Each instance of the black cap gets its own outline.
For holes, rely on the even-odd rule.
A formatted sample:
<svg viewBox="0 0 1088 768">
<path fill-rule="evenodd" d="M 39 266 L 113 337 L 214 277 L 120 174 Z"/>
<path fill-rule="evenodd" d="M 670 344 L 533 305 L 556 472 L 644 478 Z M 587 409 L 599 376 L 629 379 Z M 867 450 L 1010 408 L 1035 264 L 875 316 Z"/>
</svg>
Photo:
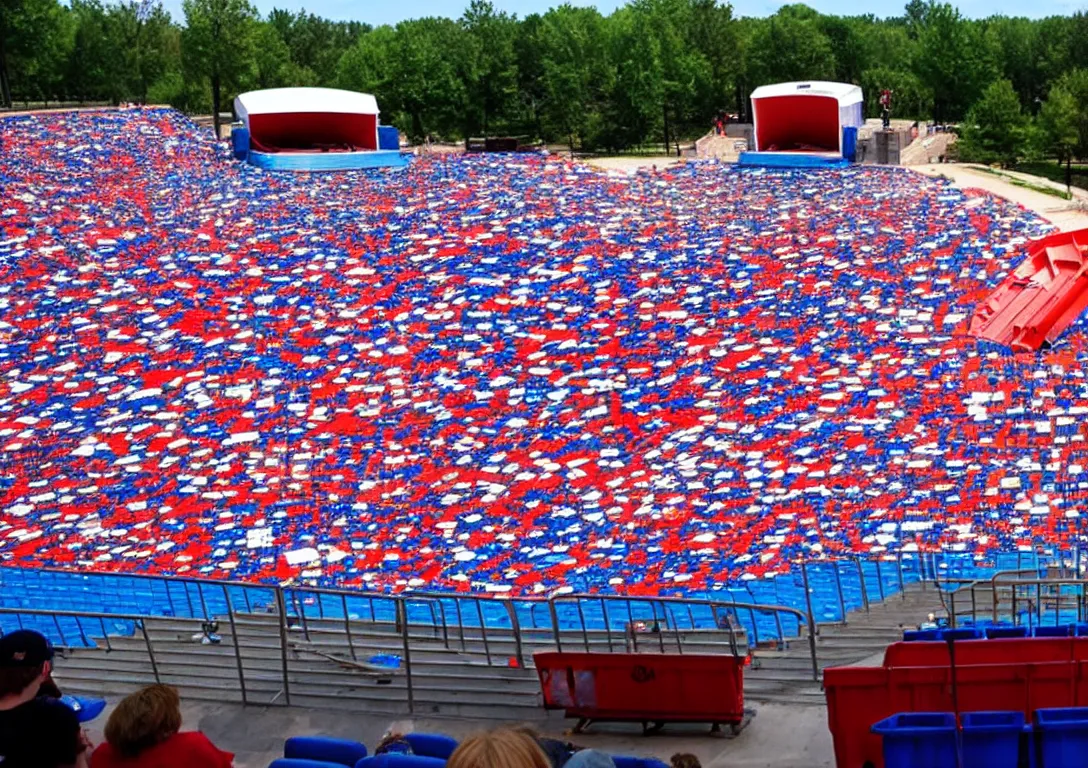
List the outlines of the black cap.
<svg viewBox="0 0 1088 768">
<path fill-rule="evenodd" d="M 52 646 L 48 639 L 38 632 L 23 629 L 14 631 L 0 637 L 0 667 L 4 668 L 27 667 L 35 667 L 53 659 L 54 654 Z"/>
</svg>

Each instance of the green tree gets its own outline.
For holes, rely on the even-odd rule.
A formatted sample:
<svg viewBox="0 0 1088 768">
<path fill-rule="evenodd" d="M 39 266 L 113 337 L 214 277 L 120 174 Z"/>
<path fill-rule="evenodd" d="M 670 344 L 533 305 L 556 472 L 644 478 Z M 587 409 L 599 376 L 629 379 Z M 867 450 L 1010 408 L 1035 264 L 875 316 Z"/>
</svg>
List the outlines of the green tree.
<svg viewBox="0 0 1088 768">
<path fill-rule="evenodd" d="M 759 20 L 752 30 L 752 37 L 748 48 L 746 66 L 750 74 L 748 80 L 751 87 L 777 82 L 807 80 L 828 80 L 834 77 L 836 62 L 830 41 L 820 28 L 817 18 L 799 12 L 796 7 L 786 6 L 773 16 Z"/>
<path fill-rule="evenodd" d="M 396 58 L 397 33 L 391 26 L 381 26 L 361 35 L 354 46 L 343 54 L 338 65 L 336 82 L 338 87 L 375 94 L 383 113 L 382 121 L 405 129 L 407 125 L 401 106 L 400 94 L 397 89 Z"/>
<path fill-rule="evenodd" d="M 932 94 L 913 72 L 886 67 L 877 67 L 864 71 L 860 82 L 866 102 L 866 116 L 871 117 L 879 117 L 882 111 L 879 102 L 881 92 L 885 89 L 893 90 L 892 103 L 893 117 L 911 119 L 925 119 L 929 116 L 932 104 Z"/>
<path fill-rule="evenodd" d="M 993 83 L 987 88 L 978 102 L 970 108 L 963 127 L 959 150 L 962 159 L 977 162 L 990 163 L 999 162 L 1004 168 L 1014 164 L 1024 147 L 1026 120 L 1022 112 L 1018 96 L 1008 80 L 1000 80 Z"/>
<path fill-rule="evenodd" d="M 251 76 L 254 58 L 254 31 L 257 13 L 246 0 L 183 0 L 183 8 L 186 19 L 186 28 L 182 37 L 182 48 L 186 68 L 192 78 L 207 80 L 211 90 L 214 130 L 218 138 L 224 91 L 234 92 Z"/>
<path fill-rule="evenodd" d="M 15 90 L 26 98 L 43 95 L 53 82 L 57 63 L 64 58 L 63 47 L 67 38 L 64 32 L 64 12 L 56 0 L 0 0 L 0 106 L 10 106 Z"/>
<path fill-rule="evenodd" d="M 81 101 L 92 100 L 115 99 L 118 88 L 117 78 L 119 68 L 114 58 L 117 42 L 104 6 L 97 0 L 72 0 L 70 10 L 73 27 L 73 38 L 67 64 L 67 82 L 69 92 Z"/>
<path fill-rule="evenodd" d="M 517 20 L 505 13 L 496 11 L 490 0 L 472 0 L 461 19 L 461 24 L 467 35 L 463 38 L 469 58 L 464 87 L 470 97 L 466 114 L 469 124 L 466 129 L 470 131 L 481 129 L 486 134 L 495 126 L 507 122 L 514 108 L 517 84 L 517 59 L 514 48 L 517 32 Z"/>
<path fill-rule="evenodd" d="M 1066 163 L 1066 183 L 1068 192 L 1071 186 L 1071 162 L 1080 147 L 1080 135 L 1081 109 L 1072 93 L 1061 85 L 1055 85 L 1039 111 L 1038 123 L 1045 150 L 1056 157 L 1060 163 Z"/>
<path fill-rule="evenodd" d="M 930 1 L 919 30 L 919 43 L 914 70 L 922 82 L 933 94 L 933 117 L 940 122 L 960 119 L 997 75 L 992 53 L 986 40 L 978 26 L 962 18 L 958 10 L 946 3 L 938 4 Z"/>
<path fill-rule="evenodd" d="M 468 121 L 465 116 L 466 89 L 466 32 L 458 23 L 449 19 L 432 17 L 401 22 L 394 28 L 380 27 L 361 36 L 354 47 L 343 55 L 338 67 L 337 81 L 342 87 L 375 93 L 384 114 L 395 114 L 394 125 L 417 142 L 429 135 L 459 136 Z"/>
<path fill-rule="evenodd" d="M 611 66 L 602 43 L 604 38 L 603 19 L 595 9 L 563 5 L 546 13 L 542 18 L 539 31 L 541 76 L 543 84 L 540 109 L 549 136 L 565 139 L 573 154 L 576 146 L 593 142 L 599 132 L 602 116 L 602 108 L 613 79 Z"/>
<path fill-rule="evenodd" d="M 608 148 L 617 149 L 642 144 L 659 131 L 665 94 L 664 70 L 662 66 L 660 44 L 652 31 L 653 19 L 645 13 L 637 13 L 628 6 L 612 14 L 607 25 L 610 56 L 615 68 L 615 78 L 608 101 L 607 128 L 602 140 Z"/>
</svg>

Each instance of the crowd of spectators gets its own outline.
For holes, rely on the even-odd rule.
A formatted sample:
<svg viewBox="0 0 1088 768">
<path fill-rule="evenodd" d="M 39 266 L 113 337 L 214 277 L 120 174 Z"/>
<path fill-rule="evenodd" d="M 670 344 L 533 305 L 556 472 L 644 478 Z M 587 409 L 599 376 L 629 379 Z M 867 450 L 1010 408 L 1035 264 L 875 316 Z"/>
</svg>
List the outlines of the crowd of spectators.
<svg viewBox="0 0 1088 768">
<path fill-rule="evenodd" d="M 628 176 L 542 155 L 418 158 L 403 170 L 343 174 L 270 174 L 243 164 L 170 109 L 5 118 L 0 170 L 6 188 L 0 245 L 0 458 L 9 481 L 0 492 L 0 542 L 9 563 L 284 580 L 304 574 L 325 584 L 537 593 L 557 589 L 701 593 L 784 570 L 810 553 L 878 554 L 947 546 L 978 554 L 1058 540 L 1088 493 L 1080 459 L 1078 404 L 1088 399 L 1088 344 L 1080 322 L 1052 349 L 1027 359 L 986 347 L 965 333 L 970 314 L 1048 224 L 1009 202 L 894 167 L 801 171 L 734 168 L 699 162 Z"/>
</svg>

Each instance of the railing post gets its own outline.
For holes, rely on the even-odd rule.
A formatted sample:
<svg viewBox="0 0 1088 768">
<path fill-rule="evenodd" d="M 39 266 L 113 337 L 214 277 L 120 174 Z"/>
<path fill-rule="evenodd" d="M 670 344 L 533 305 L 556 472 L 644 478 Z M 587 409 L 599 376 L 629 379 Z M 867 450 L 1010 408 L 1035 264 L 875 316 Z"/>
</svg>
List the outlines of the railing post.
<svg viewBox="0 0 1088 768">
<path fill-rule="evenodd" d="M 906 601 L 905 584 L 902 563 L 902 552 L 897 552 L 897 559 L 898 581 L 899 589 L 902 601 Z"/>
<path fill-rule="evenodd" d="M 449 644 L 448 627 L 445 612 L 444 604 L 440 598 L 436 600 L 438 606 L 439 612 L 442 622 L 442 628 L 444 647 L 449 649 Z"/>
<path fill-rule="evenodd" d="M 154 677 L 156 683 L 161 683 L 161 678 L 159 672 L 157 663 L 149 636 L 147 630 L 145 620 L 141 619 L 139 622 L 142 634 L 149 657 Z"/>
<path fill-rule="evenodd" d="M 969 585 L 971 600 L 972 622 L 977 624 L 977 606 L 975 588 L 975 584 Z"/>
<path fill-rule="evenodd" d="M 400 620 L 401 626 L 406 679 L 406 683 L 409 713 L 414 713 L 414 696 L 413 681 L 410 646 L 408 630 L 408 624 L 407 607 L 403 600 L 397 599 L 395 606 L 395 610 Z"/>
<path fill-rule="evenodd" d="M 281 646 L 282 679 L 285 701 L 286 705 L 290 706 L 290 694 L 288 660 L 288 643 L 287 620 L 286 602 L 283 588 L 276 586 L 275 595 L 279 617 L 279 626 Z"/>
<path fill-rule="evenodd" d="M 817 656 L 816 638 L 817 628 L 811 609 L 807 616 L 809 641 L 809 648 L 812 666 L 813 680 L 819 682 L 820 671 Z"/>
<path fill-rule="evenodd" d="M 881 602 L 883 602 L 886 598 L 881 569 L 881 561 L 879 555 L 875 561 L 875 565 L 877 574 L 878 590 Z"/>
<path fill-rule="evenodd" d="M 562 642 L 557 611 L 555 605 L 555 598 L 553 597 L 548 599 L 548 607 L 552 625 L 552 629 L 557 651 L 562 653 Z"/>
<path fill-rule="evenodd" d="M 479 599 L 475 599 L 474 602 L 476 606 L 481 630 L 481 634 L 488 666 L 492 665 L 492 661 L 491 656 L 485 618 L 482 611 L 482 607 Z"/>
<path fill-rule="evenodd" d="M 998 621 L 998 584 L 996 574 L 991 580 L 991 591 L 992 611 L 991 620 L 995 625 Z M 1013 606 L 1013 621 L 1014 627 L 1017 623 L 1015 616 L 1015 600 L 1016 596 L 1014 587 L 1012 596 Z"/>
<path fill-rule="evenodd" d="M 226 585 L 222 585 L 222 589 L 227 609 L 231 630 L 241 695 L 243 705 L 248 704 L 248 700 L 238 635 L 234 612 L 228 589 Z"/>
<path fill-rule="evenodd" d="M 864 608 L 868 615 L 870 612 L 870 605 L 867 588 L 865 581 L 863 568 L 860 558 L 855 556 L 854 561 L 858 571 Z"/>
<path fill-rule="evenodd" d="M 957 614 L 955 606 L 955 602 L 956 590 L 949 591 L 949 610 L 950 616 L 949 616 L 951 628 L 955 629 L 957 626 Z"/>
<path fill-rule="evenodd" d="M 610 619 L 608 613 L 606 601 L 603 595 L 600 599 L 602 612 L 609 651 L 610 653 L 614 652 L 613 645 L 612 633 L 610 625 Z"/>
<path fill-rule="evenodd" d="M 202 582 L 198 581 L 196 583 L 198 595 L 202 609 L 204 621 L 209 621 L 211 617 L 209 615 L 202 587 Z"/>
<path fill-rule="evenodd" d="M 461 647 L 463 652 L 467 650 L 465 637 L 463 616 L 460 602 L 460 598 L 455 596 L 454 599 L 454 606 L 456 610 L 458 625 L 458 630 Z"/>
<path fill-rule="evenodd" d="M 812 603 L 811 592 L 808 575 L 806 562 L 803 558 L 801 561 L 801 569 L 804 589 L 810 636 L 815 624 Z"/>
<path fill-rule="evenodd" d="M 590 648 L 586 623 L 582 606 L 581 599 L 579 598 L 574 598 L 580 621 L 583 636 L 584 646 L 587 653 L 590 652 Z"/>
<path fill-rule="evenodd" d="M 520 623 L 514 606 L 511 601 L 507 600 L 505 605 L 511 621 L 515 644 L 515 656 L 519 668 L 524 668 L 524 662 Z"/>
<path fill-rule="evenodd" d="M 353 660 L 357 660 L 356 654 L 353 645 L 352 631 L 350 625 L 350 619 L 347 602 L 347 598 L 346 594 L 342 593 L 342 608 L 344 619 L 346 636 L 348 641 L 350 654 Z"/>
<path fill-rule="evenodd" d="M 832 565 L 836 583 L 838 600 L 843 624 L 847 624 L 847 611 L 846 611 L 840 570 L 838 561 L 832 561 Z"/>
</svg>

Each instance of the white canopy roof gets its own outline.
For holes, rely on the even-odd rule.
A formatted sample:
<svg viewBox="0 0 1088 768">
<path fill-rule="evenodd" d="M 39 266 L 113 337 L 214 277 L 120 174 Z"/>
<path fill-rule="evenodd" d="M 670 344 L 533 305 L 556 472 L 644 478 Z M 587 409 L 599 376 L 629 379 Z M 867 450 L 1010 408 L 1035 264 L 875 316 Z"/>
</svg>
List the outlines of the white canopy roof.
<svg viewBox="0 0 1088 768">
<path fill-rule="evenodd" d="M 368 94 L 338 89 L 309 87 L 291 87 L 247 92 L 237 96 L 234 102 L 235 111 L 239 118 L 248 124 L 248 115 L 307 112 L 320 113 L 370 114 L 378 115 L 379 111 L 375 96 Z"/>
<path fill-rule="evenodd" d="M 830 97 L 836 98 L 840 106 L 863 102 L 862 88 L 852 84 L 821 81 L 803 81 L 782 83 L 767 85 L 756 88 L 751 95 L 752 100 L 776 97 L 798 95 L 808 95 Z"/>
</svg>

